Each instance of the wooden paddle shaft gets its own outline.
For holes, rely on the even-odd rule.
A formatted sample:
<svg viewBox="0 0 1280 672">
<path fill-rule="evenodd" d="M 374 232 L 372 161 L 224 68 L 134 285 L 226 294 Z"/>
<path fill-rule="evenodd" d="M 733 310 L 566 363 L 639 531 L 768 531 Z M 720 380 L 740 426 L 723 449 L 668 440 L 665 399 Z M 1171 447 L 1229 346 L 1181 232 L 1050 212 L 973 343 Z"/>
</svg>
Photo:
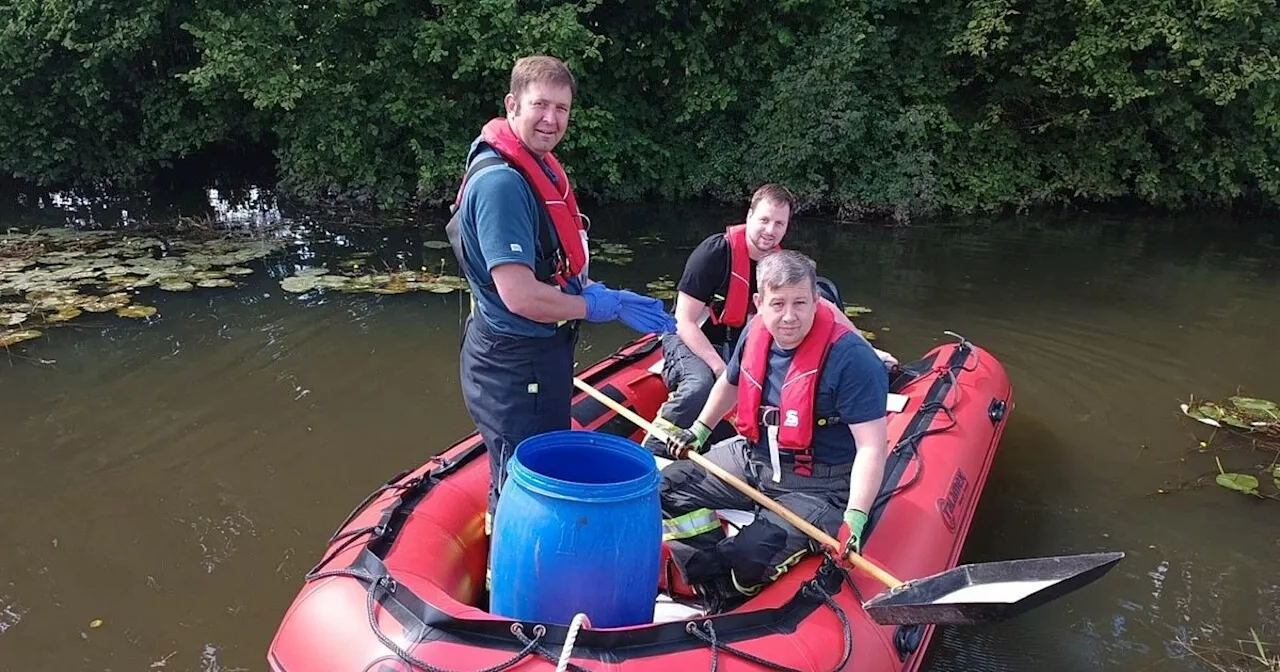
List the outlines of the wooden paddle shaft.
<svg viewBox="0 0 1280 672">
<path fill-rule="evenodd" d="M 691 450 L 687 454 L 689 459 L 729 484 L 761 505 L 775 513 L 812 538 L 838 551 L 842 548 L 837 540 L 777 502 L 768 497 L 723 468 L 699 454 Z M 653 435 L 665 441 L 671 437 L 637 414 L 575 377 L 574 382 L 575 386 Z M 851 552 L 846 556 L 852 564 L 869 574 L 891 589 L 900 587 L 903 583 L 883 569 L 856 553 Z"/>
</svg>

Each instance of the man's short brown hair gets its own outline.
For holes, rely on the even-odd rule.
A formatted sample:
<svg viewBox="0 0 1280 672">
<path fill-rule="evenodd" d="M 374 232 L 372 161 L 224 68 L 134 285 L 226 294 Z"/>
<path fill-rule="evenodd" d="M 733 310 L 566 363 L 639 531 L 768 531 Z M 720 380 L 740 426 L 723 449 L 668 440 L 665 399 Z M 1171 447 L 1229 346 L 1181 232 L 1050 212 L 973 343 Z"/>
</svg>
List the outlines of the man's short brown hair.
<svg viewBox="0 0 1280 672">
<path fill-rule="evenodd" d="M 795 204 L 795 199 L 791 192 L 781 185 L 776 183 L 768 183 L 758 188 L 754 193 L 750 203 L 749 209 L 753 210 L 758 203 L 766 199 L 780 205 L 786 205 L 789 211 L 794 210 Z"/>
<path fill-rule="evenodd" d="M 510 93 L 518 99 L 525 89 L 530 85 L 537 82 L 569 87 L 572 95 L 576 96 L 576 80 L 565 63 L 555 57 L 540 55 L 534 55 L 518 59 L 512 68 L 510 82 Z"/>
</svg>

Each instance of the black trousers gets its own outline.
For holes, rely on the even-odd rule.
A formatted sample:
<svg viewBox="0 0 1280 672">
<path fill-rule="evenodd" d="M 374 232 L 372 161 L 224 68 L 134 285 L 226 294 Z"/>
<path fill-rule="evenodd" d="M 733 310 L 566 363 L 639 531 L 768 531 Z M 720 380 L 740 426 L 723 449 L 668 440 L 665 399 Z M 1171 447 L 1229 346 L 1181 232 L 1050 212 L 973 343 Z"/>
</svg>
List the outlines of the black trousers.
<svg viewBox="0 0 1280 672">
<path fill-rule="evenodd" d="M 680 459 L 662 471 L 661 501 L 664 517 L 664 534 L 677 569 L 689 584 L 702 588 L 706 595 L 731 602 L 758 593 L 761 588 L 783 574 L 817 547 L 808 536 L 771 511 L 757 506 L 753 500 L 690 461 Z M 797 475 L 788 462 L 784 462 L 775 483 L 771 464 L 752 453 L 745 438 L 739 436 L 715 444 L 704 457 L 775 500 L 815 526 L 834 536 L 839 532 L 848 499 L 852 462 L 840 464 L 813 464 L 813 476 Z M 755 511 L 755 519 L 732 537 L 725 536 L 713 508 Z"/>
<path fill-rule="evenodd" d="M 560 327 L 553 336 L 539 338 L 510 336 L 493 331 L 473 314 L 467 318 L 460 358 L 461 384 L 465 405 L 487 447 L 491 478 L 487 510 L 491 519 L 507 474 L 506 467 L 518 444 L 528 437 L 551 431 L 570 429 L 573 386 L 574 354 L 578 333 L 575 322 Z"/>
</svg>

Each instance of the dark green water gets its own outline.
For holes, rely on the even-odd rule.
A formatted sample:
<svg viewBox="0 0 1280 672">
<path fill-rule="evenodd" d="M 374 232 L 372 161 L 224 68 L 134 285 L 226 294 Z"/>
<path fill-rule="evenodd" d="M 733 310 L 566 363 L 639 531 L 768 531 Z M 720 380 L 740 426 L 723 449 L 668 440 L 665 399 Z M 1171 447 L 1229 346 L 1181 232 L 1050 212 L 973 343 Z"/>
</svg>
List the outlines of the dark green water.
<svg viewBox="0 0 1280 672">
<path fill-rule="evenodd" d="M 267 642 L 335 525 L 373 487 L 470 431 L 456 380 L 460 295 L 296 295 L 280 291 L 279 277 L 338 250 L 375 249 L 386 262 L 436 265 L 446 254 L 420 247 L 438 231 L 358 229 L 334 236 L 307 224 L 299 235 L 318 240 L 259 263 L 243 287 L 178 294 L 145 289 L 138 300 L 160 308 L 150 323 L 89 314 L 0 358 L 0 670 L 262 670 Z M 891 230 L 801 219 L 787 242 L 813 254 L 850 301 L 874 309 L 858 325 L 877 330 L 879 346 L 909 360 L 956 331 L 996 354 L 1012 376 L 1017 402 L 966 547 L 965 561 L 1124 549 L 1128 558 L 1100 583 L 1007 623 L 945 630 L 936 640 L 929 670 L 1200 670 L 1175 642 L 1190 637 L 1230 647 L 1253 626 L 1269 641 L 1280 641 L 1279 502 L 1252 500 L 1210 485 L 1159 496 L 1157 489 L 1215 473 L 1212 455 L 1194 450 L 1210 430 L 1181 416 L 1177 404 L 1191 395 L 1217 397 L 1242 391 L 1279 399 L 1280 256 L 1264 226 L 1229 225 L 1212 235 L 1198 222 L 1118 221 L 1084 216 Z M 638 287 L 664 274 L 675 279 L 691 246 L 741 212 L 645 207 L 596 212 L 594 236 L 620 243 L 658 235 L 664 242 L 634 246 L 637 262 L 624 266 L 597 263 L 592 274 L 614 286 Z M 595 362 L 631 336 L 623 326 L 588 326 L 578 362 Z M 1235 469 L 1265 463 L 1273 456 L 1240 448 L 1220 454 Z"/>
</svg>

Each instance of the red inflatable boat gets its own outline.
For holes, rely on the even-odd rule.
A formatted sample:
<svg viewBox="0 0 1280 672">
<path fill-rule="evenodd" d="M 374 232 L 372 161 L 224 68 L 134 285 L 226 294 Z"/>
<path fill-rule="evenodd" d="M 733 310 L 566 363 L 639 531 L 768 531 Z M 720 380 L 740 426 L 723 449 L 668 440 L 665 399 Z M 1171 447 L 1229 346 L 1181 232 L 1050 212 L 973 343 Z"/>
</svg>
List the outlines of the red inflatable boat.
<svg viewBox="0 0 1280 672">
<path fill-rule="evenodd" d="M 486 613 L 485 573 L 488 547 L 483 528 L 489 475 L 484 445 L 474 433 L 418 468 L 395 477 L 366 498 L 332 537 L 324 555 L 285 614 L 266 656 L 274 672 L 364 672 L 554 670 L 564 657 L 562 669 L 599 671 L 780 670 L 881 672 L 919 669 L 934 626 L 881 626 L 868 618 L 860 605 L 886 588 L 858 570 L 845 570 L 824 555 L 812 555 L 736 610 L 707 617 L 681 593 L 655 589 L 655 623 L 617 629 L 513 621 Z M 891 382 L 889 437 L 894 446 L 864 539 L 864 555 L 904 581 L 955 567 L 1012 404 L 1012 389 L 1002 365 L 988 352 L 960 338 L 902 366 Z M 580 374 L 580 378 L 643 417 L 652 418 L 666 393 L 661 377 L 650 370 L 662 359 L 658 340 L 650 335 L 632 342 Z M 574 428 L 607 432 L 641 440 L 642 430 L 600 402 L 578 392 L 573 407 Z M 722 512 L 732 522 L 736 512 Z"/>
</svg>

